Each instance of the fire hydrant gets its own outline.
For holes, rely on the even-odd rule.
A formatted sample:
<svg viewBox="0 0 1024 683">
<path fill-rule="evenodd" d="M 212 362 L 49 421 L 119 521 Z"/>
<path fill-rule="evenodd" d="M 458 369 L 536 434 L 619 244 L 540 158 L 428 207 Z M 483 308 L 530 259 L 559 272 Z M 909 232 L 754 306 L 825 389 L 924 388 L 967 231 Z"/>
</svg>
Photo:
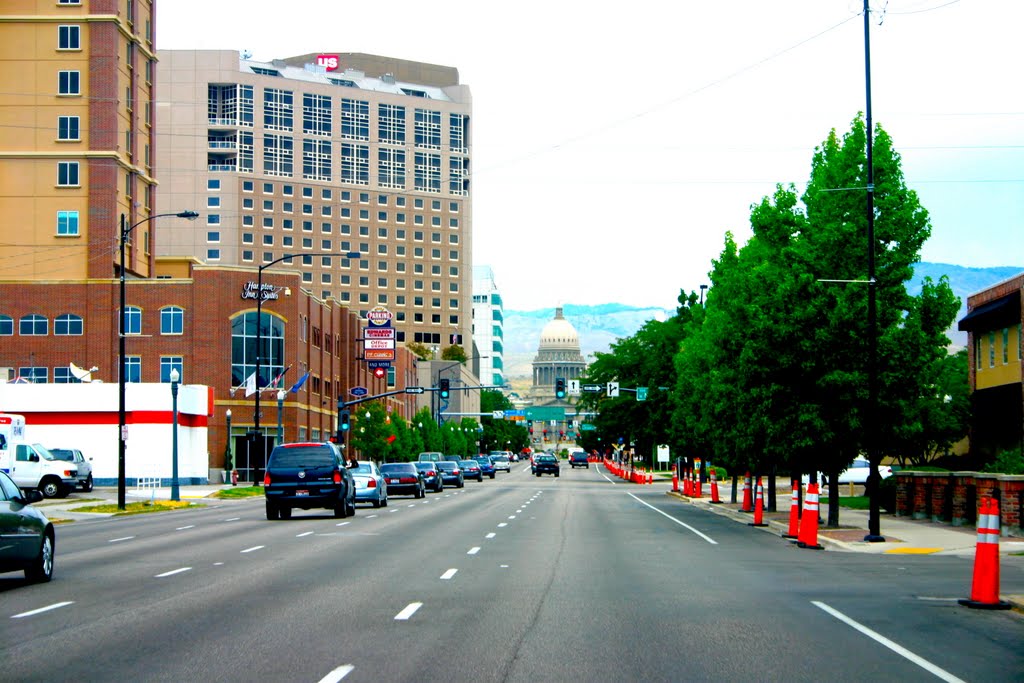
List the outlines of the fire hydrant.
<svg viewBox="0 0 1024 683">
<path fill-rule="evenodd" d="M 233 469 L 232 468 L 231 475 L 231 482 L 232 486 L 236 486 L 238 481 L 238 474 L 237 470 Z"/>
</svg>

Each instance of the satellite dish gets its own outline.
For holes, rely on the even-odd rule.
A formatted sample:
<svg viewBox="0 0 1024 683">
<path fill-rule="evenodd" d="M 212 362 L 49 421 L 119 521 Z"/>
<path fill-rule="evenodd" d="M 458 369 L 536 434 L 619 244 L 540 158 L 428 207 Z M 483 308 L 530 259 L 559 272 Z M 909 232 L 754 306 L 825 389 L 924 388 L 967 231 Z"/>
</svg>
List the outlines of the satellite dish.
<svg viewBox="0 0 1024 683">
<path fill-rule="evenodd" d="M 242 53 L 242 59 L 249 60 L 252 56 L 252 52 L 248 50 L 243 50 Z"/>
</svg>

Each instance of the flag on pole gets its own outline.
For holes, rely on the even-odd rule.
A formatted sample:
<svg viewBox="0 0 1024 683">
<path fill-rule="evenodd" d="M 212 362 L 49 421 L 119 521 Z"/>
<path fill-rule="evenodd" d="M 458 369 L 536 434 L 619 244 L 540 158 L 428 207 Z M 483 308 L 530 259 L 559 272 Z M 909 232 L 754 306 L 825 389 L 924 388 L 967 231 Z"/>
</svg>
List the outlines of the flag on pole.
<svg viewBox="0 0 1024 683">
<path fill-rule="evenodd" d="M 289 393 L 294 393 L 299 391 L 307 380 L 309 376 L 309 370 L 289 389 Z"/>
<path fill-rule="evenodd" d="M 275 377 L 273 381 L 269 384 L 267 388 L 278 388 L 283 379 L 285 375 L 292 366 L 290 363 L 288 366 L 284 368 L 280 374 Z"/>
<path fill-rule="evenodd" d="M 256 374 L 254 371 L 246 380 L 244 385 L 245 389 L 245 396 L 248 397 L 256 393 Z"/>
</svg>

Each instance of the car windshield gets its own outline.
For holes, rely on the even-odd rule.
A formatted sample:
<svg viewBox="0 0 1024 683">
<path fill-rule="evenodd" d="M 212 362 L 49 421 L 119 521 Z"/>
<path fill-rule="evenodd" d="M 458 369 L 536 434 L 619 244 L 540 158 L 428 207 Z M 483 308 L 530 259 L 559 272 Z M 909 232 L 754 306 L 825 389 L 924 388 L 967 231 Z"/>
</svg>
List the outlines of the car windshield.
<svg viewBox="0 0 1024 683">
<path fill-rule="evenodd" d="M 448 471 L 452 471 L 458 468 L 457 463 L 449 461 L 445 461 L 437 463 L 438 468 Z"/>
<path fill-rule="evenodd" d="M 416 465 L 417 469 L 421 471 L 431 471 L 436 468 L 436 464 L 428 462 L 417 462 Z"/>
<path fill-rule="evenodd" d="M 74 454 L 71 450 L 63 449 L 51 449 L 50 453 L 56 457 L 57 459 L 69 462 L 74 462 L 75 460 Z"/>
<path fill-rule="evenodd" d="M 59 459 L 52 453 L 46 448 L 39 444 L 33 444 L 33 447 L 44 459 L 53 461 Z"/>
<path fill-rule="evenodd" d="M 309 445 L 311 446 L 278 447 L 272 452 L 268 467 L 316 467 L 325 466 L 330 467 L 335 465 L 331 450 L 325 446 Z"/>
<path fill-rule="evenodd" d="M 539 455 L 534 459 L 538 462 L 555 462 L 556 460 L 554 456 L 548 455 Z"/>
<path fill-rule="evenodd" d="M 486 457 L 479 457 L 474 459 L 476 460 L 476 461 L 482 464 L 489 464 L 493 461 L 490 458 Z"/>
<path fill-rule="evenodd" d="M 403 463 L 396 463 L 392 464 L 385 464 L 380 467 L 381 472 L 385 474 L 399 474 L 415 472 L 416 470 L 412 465 Z"/>
<path fill-rule="evenodd" d="M 356 474 L 366 474 L 368 475 L 373 474 L 372 467 L 369 463 L 360 463 L 357 467 L 352 469 L 352 472 Z"/>
</svg>

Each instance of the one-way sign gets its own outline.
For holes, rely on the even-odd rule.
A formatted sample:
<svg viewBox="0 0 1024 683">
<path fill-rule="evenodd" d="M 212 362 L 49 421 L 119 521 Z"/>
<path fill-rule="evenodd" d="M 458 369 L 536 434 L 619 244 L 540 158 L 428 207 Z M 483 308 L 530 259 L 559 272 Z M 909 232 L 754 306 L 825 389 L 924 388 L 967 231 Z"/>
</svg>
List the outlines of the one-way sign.
<svg viewBox="0 0 1024 683">
<path fill-rule="evenodd" d="M 599 384 L 582 384 L 581 388 L 583 392 L 592 393 L 598 393 L 602 391 L 603 387 Z"/>
<path fill-rule="evenodd" d="M 417 386 L 415 387 L 406 387 L 404 391 L 408 394 L 424 394 L 424 387 Z"/>
</svg>

